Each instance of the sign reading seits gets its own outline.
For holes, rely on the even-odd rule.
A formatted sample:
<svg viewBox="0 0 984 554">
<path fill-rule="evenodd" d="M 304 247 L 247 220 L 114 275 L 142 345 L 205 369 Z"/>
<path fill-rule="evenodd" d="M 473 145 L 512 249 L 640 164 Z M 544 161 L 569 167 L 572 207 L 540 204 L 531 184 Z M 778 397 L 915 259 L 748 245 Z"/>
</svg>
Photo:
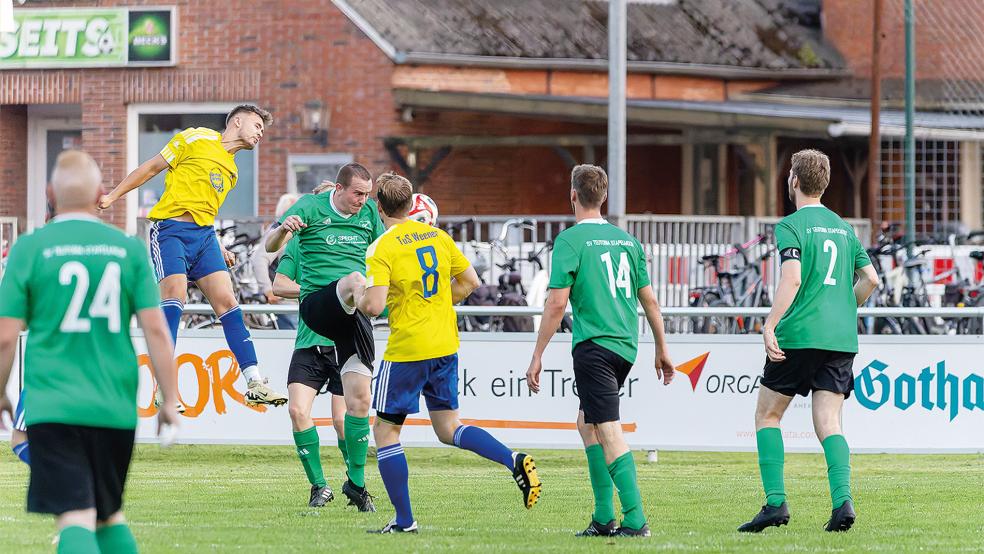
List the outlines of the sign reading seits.
<svg viewBox="0 0 984 554">
<path fill-rule="evenodd" d="M 43 9 L 30 9 L 18 8 L 13 11 L 13 31 L 0 33 L 0 69 L 48 68 L 57 67 L 100 67 L 156 65 L 173 65 L 175 61 L 175 8 L 143 10 L 121 8 Z"/>
</svg>

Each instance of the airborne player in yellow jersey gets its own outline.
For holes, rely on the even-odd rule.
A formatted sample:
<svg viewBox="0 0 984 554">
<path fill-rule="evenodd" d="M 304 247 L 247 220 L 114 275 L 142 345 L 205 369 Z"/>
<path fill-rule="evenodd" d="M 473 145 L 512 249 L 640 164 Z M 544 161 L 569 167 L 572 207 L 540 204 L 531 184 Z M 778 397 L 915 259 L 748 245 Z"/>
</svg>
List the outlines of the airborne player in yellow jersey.
<svg viewBox="0 0 984 554">
<path fill-rule="evenodd" d="M 376 411 L 374 430 L 379 471 L 397 516 L 378 533 L 417 532 L 417 525 L 412 513 L 408 485 L 408 464 L 398 437 L 406 417 L 419 411 L 419 396 L 424 395 L 433 427 L 441 442 L 474 452 L 509 469 L 522 492 L 524 505 L 530 509 L 539 498 L 541 485 L 532 456 L 519 452 L 514 452 L 481 428 L 461 424 L 458 415 L 458 338 L 457 319 L 452 305 L 468 296 L 480 284 L 476 272 L 446 232 L 408 218 L 413 191 L 409 180 L 389 172 L 377 178 L 378 203 L 387 231 L 367 249 L 366 291 L 357 307 L 372 318 L 388 307 L 391 332 L 373 395 L 373 407 Z"/>
<path fill-rule="evenodd" d="M 153 222 L 150 234 L 151 259 L 162 298 L 161 307 L 168 321 L 172 339 L 176 343 L 179 323 L 187 293 L 188 280 L 195 281 L 219 318 L 228 344 L 247 382 L 246 402 L 251 405 L 262 404 L 281 405 L 287 403 L 287 397 L 272 390 L 260 375 L 255 350 L 233 290 L 227 267 L 235 260 L 218 242 L 213 226 L 218 211 L 229 192 L 237 185 L 238 171 L 233 155 L 241 149 L 254 149 L 273 120 L 268 112 L 254 105 L 244 104 L 233 109 L 227 117 L 223 133 L 208 128 L 189 128 L 174 136 L 158 155 L 145 162 L 132 172 L 112 191 L 99 199 L 98 208 L 104 209 L 123 196 L 144 184 L 162 171 L 167 170 L 164 194 L 148 215 Z"/>
</svg>

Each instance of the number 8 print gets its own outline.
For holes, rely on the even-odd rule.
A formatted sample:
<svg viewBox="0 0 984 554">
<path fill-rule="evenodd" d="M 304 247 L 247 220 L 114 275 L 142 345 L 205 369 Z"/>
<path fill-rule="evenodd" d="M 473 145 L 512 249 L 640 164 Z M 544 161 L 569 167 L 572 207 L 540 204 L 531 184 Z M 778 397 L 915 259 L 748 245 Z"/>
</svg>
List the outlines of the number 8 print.
<svg viewBox="0 0 984 554">
<path fill-rule="evenodd" d="M 419 264 L 424 272 L 422 276 L 423 296 L 425 299 L 435 295 L 438 291 L 439 276 L 438 271 L 438 262 L 434 246 L 426 246 L 417 249 L 416 252 Z M 430 258 L 428 263 L 428 254 Z"/>
</svg>

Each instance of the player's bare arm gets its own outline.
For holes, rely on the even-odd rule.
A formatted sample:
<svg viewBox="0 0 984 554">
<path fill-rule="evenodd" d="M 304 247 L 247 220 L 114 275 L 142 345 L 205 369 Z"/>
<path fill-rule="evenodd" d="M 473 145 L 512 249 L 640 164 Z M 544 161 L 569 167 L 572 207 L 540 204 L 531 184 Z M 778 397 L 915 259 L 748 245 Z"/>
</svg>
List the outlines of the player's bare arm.
<svg viewBox="0 0 984 554">
<path fill-rule="evenodd" d="M 466 298 L 479 287 L 481 283 L 476 271 L 473 267 L 469 266 L 465 271 L 457 275 L 453 276 L 451 283 L 452 301 L 454 304 L 458 304 Z"/>
<path fill-rule="evenodd" d="M 366 289 L 364 294 L 357 301 L 357 308 L 364 314 L 370 317 L 377 317 L 386 308 L 386 300 L 389 290 L 389 286 L 373 286 Z"/>
<path fill-rule="evenodd" d="M 169 167 L 165 159 L 159 154 L 145 162 L 133 171 L 109 193 L 100 197 L 98 204 L 98 208 L 102 210 L 109 208 L 115 201 L 121 198 L 131 191 L 141 186 L 165 169 Z"/>
<path fill-rule="evenodd" d="M 869 264 L 865 267 L 859 268 L 856 272 L 859 278 L 854 287 L 854 292 L 856 300 L 858 306 L 862 306 L 868 299 L 872 293 L 876 290 L 880 283 L 878 275 L 873 266 Z"/>
<path fill-rule="evenodd" d="M 674 366 L 668 354 L 668 349 L 665 337 L 664 323 L 658 301 L 650 285 L 637 290 L 638 298 L 654 336 L 656 349 L 655 367 L 658 378 L 662 379 L 664 385 L 668 385 L 674 377 Z"/>
<path fill-rule="evenodd" d="M 160 432 L 160 426 L 165 424 L 176 425 L 178 421 L 177 402 L 177 372 L 174 362 L 173 346 L 169 330 L 162 311 L 157 307 L 140 310 L 137 314 L 137 320 L 143 331 L 156 380 L 164 398 L 163 402 L 158 409 L 158 432 Z"/>
<path fill-rule="evenodd" d="M 292 234 L 307 226 L 298 215 L 291 215 L 286 218 L 281 225 L 278 225 L 269 231 L 264 242 L 267 252 L 277 252 L 292 238 Z"/>
<path fill-rule="evenodd" d="M 561 289 L 550 289 L 547 297 L 534 351 L 526 376 L 529 389 L 534 393 L 538 393 L 540 389 L 539 377 L 542 370 L 542 356 L 547 346 L 559 327 L 568 303 L 571 291 L 570 287 Z"/>
<path fill-rule="evenodd" d="M 785 355 L 779 347 L 775 334 L 775 328 L 793 302 L 801 285 L 801 261 L 794 259 L 789 259 L 782 263 L 780 280 L 776 291 L 774 303 L 766 319 L 763 331 L 763 338 L 767 354 L 770 360 L 778 362 L 785 359 Z"/>
<path fill-rule="evenodd" d="M 2 415 L 6 414 L 13 422 L 13 408 L 11 400 L 6 395 L 7 386 L 14 361 L 18 337 L 20 332 L 24 327 L 23 320 L 12 318 L 0 318 L 0 429 L 7 429 Z"/>
<path fill-rule="evenodd" d="M 294 299 L 299 298 L 300 292 L 300 285 L 285 275 L 277 272 L 272 286 L 273 294 L 279 297 Z"/>
</svg>

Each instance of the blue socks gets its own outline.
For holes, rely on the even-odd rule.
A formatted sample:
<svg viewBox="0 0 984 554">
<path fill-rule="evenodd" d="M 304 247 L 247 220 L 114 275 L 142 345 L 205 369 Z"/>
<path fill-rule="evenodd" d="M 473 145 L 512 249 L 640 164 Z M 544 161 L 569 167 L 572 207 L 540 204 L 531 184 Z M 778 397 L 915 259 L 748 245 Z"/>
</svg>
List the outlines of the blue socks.
<svg viewBox="0 0 984 554">
<path fill-rule="evenodd" d="M 12 449 L 16 456 L 22 461 L 30 467 L 30 459 L 29 452 L 28 443 L 29 442 L 25 441 L 13 447 Z"/>
<path fill-rule="evenodd" d="M 398 443 L 386 447 L 378 448 L 377 459 L 379 471 L 389 498 L 395 509 L 397 526 L 405 527 L 411 526 L 414 520 L 411 507 L 408 483 L 408 466 L 402 445 Z"/>
<path fill-rule="evenodd" d="M 244 375 L 249 379 L 246 369 L 257 367 L 257 358 L 254 346 L 248 330 L 245 325 L 240 307 L 236 306 L 219 317 L 227 343 Z"/>
<path fill-rule="evenodd" d="M 183 302 L 177 299 L 169 298 L 161 301 L 160 306 L 166 318 L 172 339 L 172 344 L 176 345 L 178 330 L 179 325 L 184 306 Z"/>
<path fill-rule="evenodd" d="M 512 450 L 505 446 L 482 428 L 465 425 L 461 425 L 455 430 L 453 441 L 455 446 L 471 451 L 485 458 L 500 463 L 512 472 L 514 466 Z"/>
</svg>

